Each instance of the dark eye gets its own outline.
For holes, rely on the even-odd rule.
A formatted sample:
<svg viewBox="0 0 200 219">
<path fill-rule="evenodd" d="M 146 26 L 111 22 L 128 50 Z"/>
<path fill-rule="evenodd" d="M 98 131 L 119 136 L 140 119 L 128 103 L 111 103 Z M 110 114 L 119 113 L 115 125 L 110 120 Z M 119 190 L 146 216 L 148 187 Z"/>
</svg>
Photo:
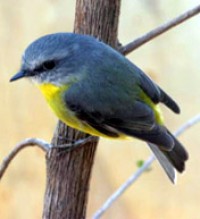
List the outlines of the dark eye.
<svg viewBox="0 0 200 219">
<path fill-rule="evenodd" d="M 44 70 L 52 70 L 55 66 L 56 64 L 54 60 L 49 60 L 51 61 L 47 61 L 42 64 L 43 71 Z"/>
</svg>

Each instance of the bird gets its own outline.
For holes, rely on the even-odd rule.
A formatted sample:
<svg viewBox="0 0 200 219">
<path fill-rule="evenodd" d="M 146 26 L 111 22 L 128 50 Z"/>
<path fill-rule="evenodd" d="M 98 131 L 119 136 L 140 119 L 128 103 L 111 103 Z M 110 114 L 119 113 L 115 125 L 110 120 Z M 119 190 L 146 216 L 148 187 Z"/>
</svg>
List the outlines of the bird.
<svg viewBox="0 0 200 219">
<path fill-rule="evenodd" d="M 12 77 L 9 81 L 15 81 L 21 78 L 28 78 L 37 86 L 58 118 L 66 124 L 71 127 L 91 135 L 113 139 L 125 139 L 136 138 L 147 142 L 171 181 L 174 183 L 176 179 L 176 170 L 181 173 L 185 170 L 185 163 L 188 159 L 188 153 L 182 144 L 173 135 L 164 124 L 163 116 L 159 106 L 159 102 L 163 104 L 175 113 L 180 113 L 180 109 L 177 103 L 158 85 L 146 74 L 142 70 L 113 48 L 97 39 L 91 36 L 72 33 L 53 33 L 41 37 L 37 39 L 28 46 L 23 54 L 21 65 L 19 72 Z"/>
</svg>

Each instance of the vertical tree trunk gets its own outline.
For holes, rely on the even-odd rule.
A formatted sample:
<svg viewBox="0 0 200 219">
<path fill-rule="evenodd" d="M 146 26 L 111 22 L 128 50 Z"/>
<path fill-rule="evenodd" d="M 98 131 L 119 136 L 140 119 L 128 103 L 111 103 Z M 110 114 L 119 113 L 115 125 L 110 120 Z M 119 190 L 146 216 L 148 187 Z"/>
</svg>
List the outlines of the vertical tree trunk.
<svg viewBox="0 0 200 219">
<path fill-rule="evenodd" d="M 121 0 L 97 0 L 99 1 L 91 0 L 77 0 L 76 7 L 76 12 L 74 30 L 77 33 L 82 34 L 86 34 L 91 35 L 105 42 L 115 48 L 116 48 L 117 44 L 118 24 L 119 18 L 120 4 Z"/>
<path fill-rule="evenodd" d="M 66 126 L 61 122 L 59 122 L 53 137 L 52 142 L 53 147 L 46 156 L 47 164 L 47 182 L 44 200 L 43 219 L 80 219 L 85 218 L 91 171 L 93 165 L 97 142 L 98 142 L 98 138 L 93 142 L 87 143 L 75 149 L 68 152 L 64 149 L 59 149 L 55 147 L 86 137 L 87 135 L 83 133 Z M 114 47 L 116 46 L 117 39 L 118 17 L 119 19 L 120 0 L 77 0 L 76 5 L 76 11 L 74 31 L 77 33 L 93 35 Z"/>
</svg>

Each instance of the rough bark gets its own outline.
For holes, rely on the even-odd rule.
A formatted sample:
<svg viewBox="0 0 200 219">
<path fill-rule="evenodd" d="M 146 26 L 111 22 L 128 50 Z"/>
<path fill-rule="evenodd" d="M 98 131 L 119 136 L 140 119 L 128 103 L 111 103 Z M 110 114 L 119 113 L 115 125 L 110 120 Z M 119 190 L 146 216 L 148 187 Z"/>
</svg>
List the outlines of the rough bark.
<svg viewBox="0 0 200 219">
<path fill-rule="evenodd" d="M 53 137 L 52 142 L 53 147 L 46 156 L 47 164 L 47 182 L 44 200 L 43 219 L 78 219 L 85 218 L 90 178 L 98 139 L 94 140 L 93 142 L 87 143 L 71 151 L 66 151 L 65 148 L 59 150 L 58 146 L 86 137 L 88 135 L 68 127 L 61 122 L 59 122 Z M 120 4 L 120 0 L 77 0 L 76 5 L 76 11 L 74 31 L 77 33 L 93 35 L 114 47 L 116 46 L 117 38 L 117 32 Z"/>
<path fill-rule="evenodd" d="M 115 48 L 116 48 L 117 44 L 117 40 L 118 26 L 119 16 L 120 4 L 121 0 L 97 0 L 99 1 L 91 0 L 77 0 L 76 9 L 75 24 L 74 31 L 77 33 L 84 34 L 88 34 L 93 36 L 105 42 Z"/>
</svg>

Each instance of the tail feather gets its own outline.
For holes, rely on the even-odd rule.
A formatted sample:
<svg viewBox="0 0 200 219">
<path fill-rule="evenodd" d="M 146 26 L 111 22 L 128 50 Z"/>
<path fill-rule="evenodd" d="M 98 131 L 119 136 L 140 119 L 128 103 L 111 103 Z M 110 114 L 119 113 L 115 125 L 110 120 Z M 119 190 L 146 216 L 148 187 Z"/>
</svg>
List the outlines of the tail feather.
<svg viewBox="0 0 200 219">
<path fill-rule="evenodd" d="M 185 161 L 189 160 L 188 159 L 188 154 L 187 152 L 181 143 L 168 131 L 168 134 L 173 138 L 174 142 L 174 146 L 172 150 L 170 151 L 163 151 L 164 153 L 168 159 L 172 164 L 180 173 L 184 171 L 185 169 Z"/>
<path fill-rule="evenodd" d="M 188 158 L 188 154 L 187 152 L 180 142 L 169 132 L 165 126 L 159 125 L 154 125 L 152 129 L 151 130 L 143 131 L 137 131 L 135 130 L 122 128 L 118 129 L 121 132 L 126 134 L 127 135 L 139 138 L 140 139 L 148 142 L 149 146 L 157 158 L 163 168 L 173 183 L 175 180 L 175 169 L 180 173 L 184 171 L 185 167 L 185 163 Z"/>
<path fill-rule="evenodd" d="M 176 183 L 176 172 L 174 167 L 167 157 L 166 156 L 159 148 L 158 146 L 151 143 L 148 143 L 149 146 L 152 151 L 162 167 L 163 167 L 164 170 L 171 181 L 172 183 Z"/>
<path fill-rule="evenodd" d="M 175 169 L 179 172 L 182 173 L 185 169 L 185 163 L 188 159 L 188 154 L 187 152 L 180 142 L 168 131 L 167 130 L 168 133 L 174 141 L 174 146 L 172 150 L 170 151 L 163 150 L 162 148 L 156 145 L 149 143 L 149 146 L 153 152 L 163 168 L 172 182 L 174 183 L 176 178 Z"/>
</svg>

